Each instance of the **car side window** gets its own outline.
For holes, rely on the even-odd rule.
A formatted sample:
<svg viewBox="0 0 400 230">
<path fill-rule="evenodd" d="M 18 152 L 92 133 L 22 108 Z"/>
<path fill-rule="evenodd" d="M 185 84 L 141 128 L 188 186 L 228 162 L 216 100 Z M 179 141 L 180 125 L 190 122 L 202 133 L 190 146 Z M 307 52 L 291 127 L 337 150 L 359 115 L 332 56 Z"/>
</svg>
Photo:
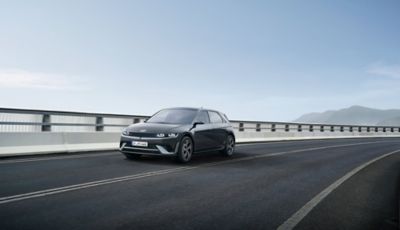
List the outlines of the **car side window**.
<svg viewBox="0 0 400 230">
<path fill-rule="evenodd" d="M 200 111 L 197 117 L 196 121 L 199 122 L 204 122 L 202 123 L 206 124 L 210 123 L 210 121 L 208 113 L 205 111 Z"/>
<path fill-rule="evenodd" d="M 221 117 L 218 113 L 211 111 L 208 112 L 210 118 L 210 122 L 213 123 L 222 123 L 223 121 Z"/>
</svg>

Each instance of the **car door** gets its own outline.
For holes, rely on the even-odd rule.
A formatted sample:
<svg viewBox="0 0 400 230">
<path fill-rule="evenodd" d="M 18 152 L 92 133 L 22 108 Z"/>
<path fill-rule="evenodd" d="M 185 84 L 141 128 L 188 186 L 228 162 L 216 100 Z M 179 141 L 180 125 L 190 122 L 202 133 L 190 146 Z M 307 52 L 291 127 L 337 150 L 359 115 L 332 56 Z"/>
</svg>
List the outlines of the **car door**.
<svg viewBox="0 0 400 230">
<path fill-rule="evenodd" d="M 206 110 L 200 110 L 195 120 L 195 122 L 201 122 L 204 124 L 198 124 L 193 130 L 194 134 L 195 146 L 195 150 L 198 151 L 204 151 L 210 149 L 212 149 L 215 144 L 215 142 L 212 130 L 213 126 L 210 122 L 209 116 Z"/>
<path fill-rule="evenodd" d="M 209 116 L 211 125 L 212 125 L 212 130 L 213 144 L 212 148 L 216 148 L 215 149 L 219 148 L 223 148 L 226 136 L 225 132 L 223 119 L 218 112 L 210 110 L 211 111 L 208 111 Z"/>
</svg>

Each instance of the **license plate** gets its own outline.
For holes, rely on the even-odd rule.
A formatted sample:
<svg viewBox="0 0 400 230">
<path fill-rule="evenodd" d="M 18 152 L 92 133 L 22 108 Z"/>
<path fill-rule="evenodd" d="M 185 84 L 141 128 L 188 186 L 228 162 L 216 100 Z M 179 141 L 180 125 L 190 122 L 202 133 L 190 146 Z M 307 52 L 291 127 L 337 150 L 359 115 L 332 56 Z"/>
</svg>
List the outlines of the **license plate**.
<svg viewBox="0 0 400 230">
<path fill-rule="evenodd" d="M 147 147 L 148 147 L 148 142 L 140 141 L 133 141 L 132 144 L 132 146 Z"/>
</svg>

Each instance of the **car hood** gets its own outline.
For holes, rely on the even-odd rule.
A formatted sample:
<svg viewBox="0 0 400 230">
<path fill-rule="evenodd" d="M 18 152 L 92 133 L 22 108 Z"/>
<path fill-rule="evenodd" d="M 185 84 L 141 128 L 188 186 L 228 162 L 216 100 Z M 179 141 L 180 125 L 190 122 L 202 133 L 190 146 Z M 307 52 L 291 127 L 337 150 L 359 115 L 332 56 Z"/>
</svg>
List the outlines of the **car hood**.
<svg viewBox="0 0 400 230">
<path fill-rule="evenodd" d="M 187 129 L 191 126 L 190 125 L 172 124 L 149 123 L 148 123 L 141 123 L 137 124 L 129 125 L 128 130 L 130 132 L 150 133 L 163 133 L 176 132 L 180 132 Z"/>
</svg>

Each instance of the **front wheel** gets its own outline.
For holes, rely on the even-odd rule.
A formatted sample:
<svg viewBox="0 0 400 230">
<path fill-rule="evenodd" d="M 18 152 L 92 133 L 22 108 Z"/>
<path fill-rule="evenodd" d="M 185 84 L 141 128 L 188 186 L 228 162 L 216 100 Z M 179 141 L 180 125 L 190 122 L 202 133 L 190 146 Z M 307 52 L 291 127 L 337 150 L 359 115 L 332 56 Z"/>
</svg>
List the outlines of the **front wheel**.
<svg viewBox="0 0 400 230">
<path fill-rule="evenodd" d="M 232 156 L 234 152 L 235 144 L 235 140 L 233 136 L 232 135 L 228 135 L 226 140 L 225 147 L 221 152 L 223 155 L 228 156 Z"/>
<path fill-rule="evenodd" d="M 183 137 L 180 143 L 179 151 L 178 152 L 176 157 L 178 161 L 182 163 L 186 163 L 189 162 L 192 156 L 194 148 L 193 147 L 193 142 L 191 138 L 187 136 Z"/>
</svg>

